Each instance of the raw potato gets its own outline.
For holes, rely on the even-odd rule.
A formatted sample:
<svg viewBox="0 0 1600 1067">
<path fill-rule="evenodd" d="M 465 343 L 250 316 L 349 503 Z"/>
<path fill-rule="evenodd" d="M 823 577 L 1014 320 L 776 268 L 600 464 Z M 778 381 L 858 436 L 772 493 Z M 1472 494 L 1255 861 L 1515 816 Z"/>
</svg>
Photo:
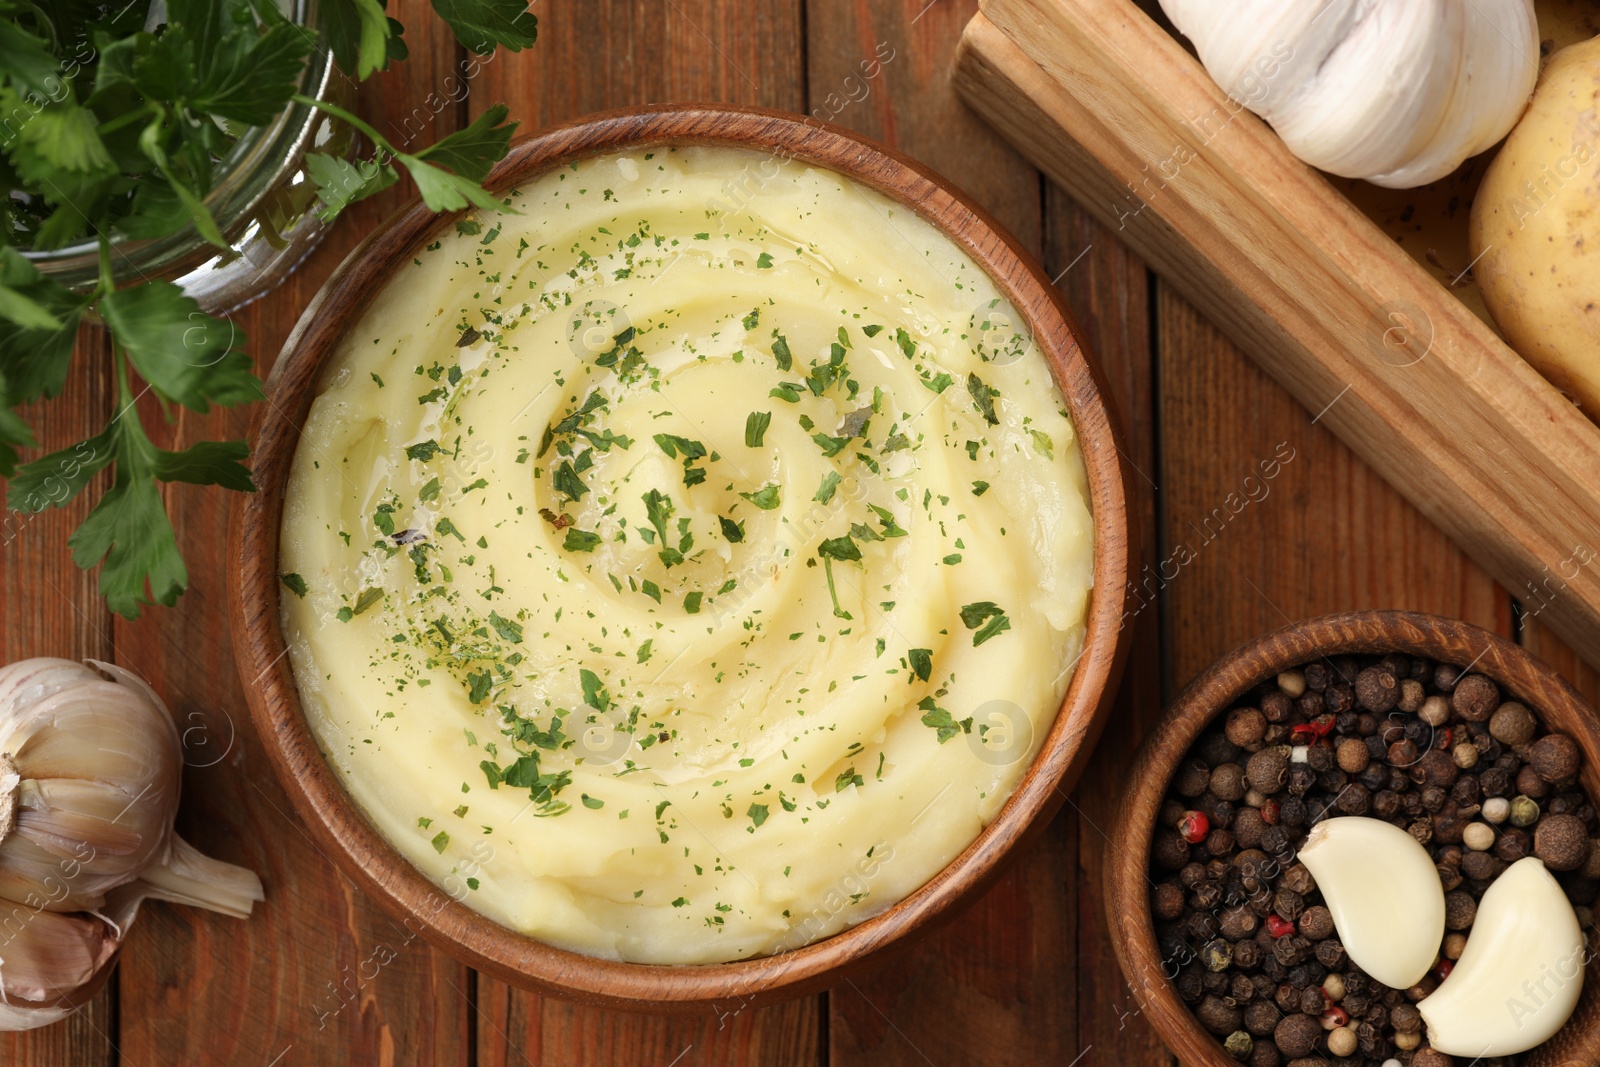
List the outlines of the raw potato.
<svg viewBox="0 0 1600 1067">
<path fill-rule="evenodd" d="M 1510 345 L 1595 418 L 1600 421 L 1600 41 L 1598 37 L 1555 53 L 1543 72 L 1531 104 L 1489 168 L 1473 206 L 1470 229 L 1476 276 L 1485 301 Z"/>
</svg>

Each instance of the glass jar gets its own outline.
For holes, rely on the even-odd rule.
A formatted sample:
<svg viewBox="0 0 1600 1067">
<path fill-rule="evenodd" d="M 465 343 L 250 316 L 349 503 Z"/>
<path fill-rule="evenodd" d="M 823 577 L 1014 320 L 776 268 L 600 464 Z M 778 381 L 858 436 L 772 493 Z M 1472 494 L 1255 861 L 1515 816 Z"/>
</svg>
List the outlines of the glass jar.
<svg viewBox="0 0 1600 1067">
<path fill-rule="evenodd" d="M 354 135 L 347 125 L 309 106 L 292 102 L 271 124 L 245 129 L 218 167 L 215 184 L 204 200 L 230 248 L 224 252 L 202 238 L 192 224 L 159 239 L 114 240 L 112 251 L 113 276 L 119 285 L 160 278 L 174 280 L 210 314 L 224 314 L 260 297 L 282 282 L 320 240 L 328 227 L 315 213 L 319 202 L 303 161 L 310 150 L 345 156 L 354 148 Z M 99 278 L 99 242 L 91 240 L 51 251 L 23 253 L 38 269 L 65 285 L 80 290 L 93 287 Z M 316 99 L 348 95 L 334 91 L 334 82 L 343 83 L 326 48 L 320 44 L 308 59 L 297 92 Z M 316 0 L 278 0 L 285 15 L 300 25 L 315 25 Z"/>
</svg>

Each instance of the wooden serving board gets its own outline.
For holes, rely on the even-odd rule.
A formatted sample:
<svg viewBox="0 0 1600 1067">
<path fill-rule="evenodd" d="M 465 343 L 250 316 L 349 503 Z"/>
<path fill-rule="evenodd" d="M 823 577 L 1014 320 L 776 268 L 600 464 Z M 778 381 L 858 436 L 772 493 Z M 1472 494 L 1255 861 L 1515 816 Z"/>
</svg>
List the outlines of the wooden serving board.
<svg viewBox="0 0 1600 1067">
<path fill-rule="evenodd" d="M 1303 404 L 1313 420 L 1331 429 L 1590 663 L 1600 664 L 1600 429 L 1499 339 L 1491 329 L 1316 171 L 1292 156 L 1268 126 L 1230 100 L 1180 44 L 1130 0 L 984 0 L 962 38 L 954 74 L 958 93 L 1023 153 L 1097 216 Z"/>
</svg>

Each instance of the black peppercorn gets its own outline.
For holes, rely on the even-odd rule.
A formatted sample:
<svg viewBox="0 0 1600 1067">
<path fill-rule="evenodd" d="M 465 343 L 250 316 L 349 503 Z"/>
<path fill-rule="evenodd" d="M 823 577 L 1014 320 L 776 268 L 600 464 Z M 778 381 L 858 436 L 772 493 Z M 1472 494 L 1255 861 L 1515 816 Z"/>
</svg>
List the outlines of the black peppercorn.
<svg viewBox="0 0 1600 1067">
<path fill-rule="evenodd" d="M 1408 738 L 1389 744 L 1386 754 L 1387 761 L 1395 767 L 1408 768 L 1414 765 L 1419 757 L 1418 745 Z"/>
<path fill-rule="evenodd" d="M 1331 970 L 1336 970 L 1344 964 L 1345 954 L 1341 941 L 1329 938 L 1316 943 L 1315 955 L 1319 963 Z"/>
<path fill-rule="evenodd" d="M 1496 857 L 1508 863 L 1513 863 L 1532 854 L 1532 842 L 1527 832 L 1521 828 L 1510 827 L 1502 829 L 1495 843 L 1494 850 Z"/>
<path fill-rule="evenodd" d="M 1478 775 L 1480 789 L 1485 797 L 1508 797 L 1512 795 L 1512 783 L 1511 776 L 1497 767 L 1492 767 Z"/>
<path fill-rule="evenodd" d="M 1222 936 L 1236 942 L 1252 936 L 1260 926 L 1259 917 L 1247 907 L 1238 906 L 1222 911 L 1219 922 L 1219 928 Z"/>
<path fill-rule="evenodd" d="M 1190 894 L 1191 905 L 1198 911 L 1207 912 L 1214 910 L 1221 904 L 1223 891 L 1221 886 L 1215 882 L 1208 880 L 1197 885 Z"/>
<path fill-rule="evenodd" d="M 1317 773 L 1307 764 L 1294 764 L 1289 772 L 1287 788 L 1291 795 L 1299 797 L 1304 797 L 1316 783 Z"/>
<path fill-rule="evenodd" d="M 1200 1003 L 1196 1010 L 1196 1016 L 1205 1028 L 1216 1036 L 1225 1036 L 1240 1028 L 1242 1021 L 1242 1013 L 1239 1008 L 1214 995 L 1207 995 Z"/>
<path fill-rule="evenodd" d="M 1477 904 L 1469 894 L 1459 891 L 1453 891 L 1445 894 L 1445 928 L 1450 931 L 1463 931 L 1469 929 L 1475 920 L 1477 908 Z"/>
<path fill-rule="evenodd" d="M 1305 910 L 1304 900 L 1302 895 L 1288 888 L 1278 890 L 1274 898 L 1274 911 L 1281 917 L 1291 922 L 1296 922 Z"/>
<path fill-rule="evenodd" d="M 1237 762 L 1243 757 L 1242 749 L 1230 742 L 1221 732 L 1203 734 L 1194 749 L 1192 755 L 1209 766 L 1214 766 L 1230 762 Z"/>
<path fill-rule="evenodd" d="M 1457 682 L 1452 691 L 1451 708 L 1462 718 L 1470 722 L 1483 722 L 1489 720 L 1501 701 L 1498 686 L 1491 680 L 1481 674 L 1468 674 Z"/>
<path fill-rule="evenodd" d="M 1292 709 L 1292 701 L 1287 695 L 1275 690 L 1261 697 L 1260 704 L 1260 712 L 1268 723 L 1282 723 L 1290 716 Z"/>
<path fill-rule="evenodd" d="M 1272 954 L 1284 967 L 1291 967 L 1303 961 L 1309 953 L 1310 946 L 1306 939 L 1293 935 L 1275 939 L 1272 945 Z"/>
<path fill-rule="evenodd" d="M 1266 825 L 1258 809 L 1245 807 L 1235 817 L 1231 828 L 1237 845 L 1244 849 L 1250 849 L 1258 846 Z"/>
<path fill-rule="evenodd" d="M 1316 1047 L 1318 1041 L 1322 1034 L 1322 1027 L 1318 1020 L 1306 1014 L 1287 1014 L 1274 1030 L 1274 1041 L 1282 1054 L 1292 1059 L 1310 1055 Z"/>
<path fill-rule="evenodd" d="M 1460 869 L 1465 876 L 1479 882 L 1486 881 L 1494 877 L 1498 873 L 1500 862 L 1494 857 L 1492 853 L 1472 851 L 1463 856 Z"/>
<path fill-rule="evenodd" d="M 1291 828 L 1297 828 L 1305 825 L 1308 820 L 1308 815 L 1304 801 L 1299 797 L 1290 796 L 1282 798 L 1279 802 L 1279 825 Z"/>
<path fill-rule="evenodd" d="M 1302 990 L 1298 1009 L 1306 1015 L 1319 1016 L 1327 1009 L 1327 1000 L 1320 989 L 1315 987 L 1307 987 Z"/>
<path fill-rule="evenodd" d="M 1185 895 L 1181 887 L 1173 883 L 1165 882 L 1157 884 L 1152 894 L 1152 911 L 1158 919 L 1172 920 L 1181 916 L 1185 901 Z"/>
<path fill-rule="evenodd" d="M 1447 893 L 1459 887 L 1463 879 L 1462 871 L 1458 865 L 1452 865 L 1440 864 L 1437 868 L 1442 887 Z"/>
<path fill-rule="evenodd" d="M 1440 664 L 1434 669 L 1433 680 L 1435 688 L 1447 694 L 1452 692 L 1463 673 L 1460 668 L 1446 664 Z"/>
<path fill-rule="evenodd" d="M 1172 788 L 1182 797 L 1193 798 L 1201 796 L 1210 786 L 1210 767 L 1200 760 L 1190 760 L 1180 767 L 1174 779 Z"/>
<path fill-rule="evenodd" d="M 1322 905 L 1316 905 L 1305 909 L 1299 920 L 1299 929 L 1304 936 L 1314 941 L 1321 941 L 1331 936 L 1334 932 L 1334 926 L 1330 911 Z"/>
<path fill-rule="evenodd" d="M 1303 864 L 1295 863 L 1284 871 L 1282 882 L 1284 887 L 1304 896 L 1316 890 L 1316 883 L 1310 871 Z"/>
<path fill-rule="evenodd" d="M 1274 994 L 1274 1006 L 1282 1013 L 1294 1013 L 1299 1011 L 1300 988 L 1291 982 L 1285 981 L 1278 986 Z"/>
<path fill-rule="evenodd" d="M 1155 834 L 1152 844 L 1152 859 L 1159 868 L 1173 870 L 1181 868 L 1189 861 L 1190 855 L 1189 845 L 1173 830 L 1160 830 Z"/>
<path fill-rule="evenodd" d="M 1323 694 L 1324 707 L 1326 711 L 1337 715 L 1351 710 L 1355 705 L 1356 697 L 1353 687 L 1346 683 L 1341 682 L 1329 687 Z"/>
<path fill-rule="evenodd" d="M 1578 770 L 1580 755 L 1577 745 L 1566 735 L 1551 733 L 1535 742 L 1529 751 L 1529 763 L 1543 780 L 1549 783 L 1557 783 L 1573 778 Z"/>
<path fill-rule="evenodd" d="M 1338 795 L 1337 804 L 1340 811 L 1347 815 L 1356 816 L 1363 816 L 1367 814 L 1370 807 L 1371 795 L 1366 787 L 1357 782 L 1348 784 Z"/>
<path fill-rule="evenodd" d="M 1355 695 L 1361 706 L 1371 712 L 1381 714 L 1388 712 L 1396 706 L 1400 697 L 1399 682 L 1395 674 L 1385 666 L 1367 667 L 1358 673 L 1355 683 Z"/>
<path fill-rule="evenodd" d="M 1569 871 L 1577 869 L 1583 865 L 1589 854 L 1589 839 L 1582 820 L 1572 815 L 1547 815 L 1536 824 L 1534 835 L 1534 853 L 1553 871 Z"/>
<path fill-rule="evenodd" d="M 1415 1033 L 1421 1031 L 1422 1023 L 1420 1013 L 1414 1005 L 1407 1003 L 1402 1003 L 1394 1008 L 1390 1013 L 1390 1024 L 1396 1031 L 1404 1033 Z"/>
<path fill-rule="evenodd" d="M 1317 691 L 1324 690 L 1332 679 L 1332 673 L 1328 666 L 1320 662 L 1307 664 L 1301 672 L 1307 686 L 1310 690 Z"/>
<path fill-rule="evenodd" d="M 1253 940 L 1244 940 L 1235 945 L 1233 963 L 1236 968 L 1247 971 L 1255 969 L 1261 962 L 1261 948 L 1259 943 Z"/>
<path fill-rule="evenodd" d="M 1175 984 L 1180 997 L 1185 1003 L 1193 1004 L 1199 1001 L 1204 994 L 1203 988 L 1202 969 L 1195 965 L 1190 965 L 1179 972 Z"/>
<path fill-rule="evenodd" d="M 1250 786 L 1262 794 L 1270 796 L 1282 790 L 1287 780 L 1289 761 L 1287 755 L 1279 748 L 1268 748 L 1251 755 L 1245 766 L 1247 776 Z"/>
<path fill-rule="evenodd" d="M 1272 1001 L 1265 999 L 1255 999 L 1244 1008 L 1242 1016 L 1243 1025 L 1246 1030 L 1257 1037 L 1266 1036 L 1272 1032 L 1282 1017 L 1282 1013 Z"/>
</svg>

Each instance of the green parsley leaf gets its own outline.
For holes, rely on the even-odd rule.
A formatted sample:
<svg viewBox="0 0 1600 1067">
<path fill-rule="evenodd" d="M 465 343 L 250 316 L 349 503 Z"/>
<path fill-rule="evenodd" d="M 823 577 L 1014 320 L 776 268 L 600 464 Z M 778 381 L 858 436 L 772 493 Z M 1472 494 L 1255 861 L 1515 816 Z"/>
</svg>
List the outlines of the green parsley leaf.
<svg viewBox="0 0 1600 1067">
<path fill-rule="evenodd" d="M 739 493 L 740 497 L 750 502 L 762 510 L 774 510 L 780 506 L 780 487 L 776 484 L 770 484 L 753 493 Z"/>
<path fill-rule="evenodd" d="M 772 412 L 751 412 L 747 417 L 745 432 L 745 442 L 747 447 L 762 447 L 765 433 L 769 427 L 772 419 Z"/>
<path fill-rule="evenodd" d="M 574 527 L 569 527 L 566 532 L 562 547 L 567 551 L 580 552 L 593 552 L 601 542 L 601 538 L 599 534 Z"/>
<path fill-rule="evenodd" d="M 860 561 L 862 557 L 860 550 L 851 536 L 847 535 L 841 537 L 826 539 L 819 544 L 818 555 L 824 558 L 845 561 Z"/>
<path fill-rule="evenodd" d="M 1010 623 L 1002 608 L 992 602 L 983 601 L 964 605 L 959 612 L 964 625 L 970 630 L 976 630 L 973 641 L 974 648 L 993 637 L 1010 629 Z"/>
<path fill-rule="evenodd" d="M 503 104 L 496 104 L 488 109 L 468 126 L 443 138 L 416 154 L 416 158 L 447 166 L 457 174 L 477 182 L 482 182 L 494 164 L 506 155 L 510 140 L 518 126 L 517 122 L 505 122 L 510 109 Z"/>
<path fill-rule="evenodd" d="M 744 528 L 742 523 L 720 515 L 718 519 L 722 534 L 729 543 L 741 543 L 744 539 Z"/>
<path fill-rule="evenodd" d="M 524 637 L 523 625 L 502 616 L 491 610 L 489 618 L 490 624 L 502 639 L 515 643 L 522 642 Z"/>
<path fill-rule="evenodd" d="M 988 386 L 975 374 L 969 373 L 967 380 L 967 387 L 977 409 L 988 424 L 995 425 L 999 422 L 993 399 L 999 395 L 999 391 Z"/>
<path fill-rule="evenodd" d="M 1036 429 L 1029 430 L 1037 452 L 1048 460 L 1053 459 L 1053 440 L 1049 435 Z"/>
<path fill-rule="evenodd" d="M 754 828 L 759 828 L 768 819 L 768 806 L 759 804 L 752 803 L 747 810 L 747 815 L 751 820 Z"/>
<path fill-rule="evenodd" d="M 298 597 L 303 599 L 308 594 L 309 588 L 303 577 L 297 573 L 291 572 L 280 575 L 283 584 Z"/>
<path fill-rule="evenodd" d="M 774 330 L 774 339 L 772 345 L 772 350 L 778 369 L 785 372 L 789 371 L 792 367 L 793 359 L 789 345 L 784 335 Z"/>
<path fill-rule="evenodd" d="M 829 503 L 833 497 L 842 479 L 839 471 L 829 471 L 823 478 L 819 487 L 813 499 L 818 502 L 825 504 Z"/>
<path fill-rule="evenodd" d="M 111 292 L 100 299 L 99 309 L 117 342 L 124 348 L 135 369 L 161 397 L 206 414 L 211 402 L 229 406 L 260 400 L 263 395 L 260 382 L 253 376 L 250 358 L 236 346 L 243 344 L 246 336 L 230 321 L 203 314 L 197 302 L 171 282 L 157 281 Z"/>
<path fill-rule="evenodd" d="M 451 26 L 458 41 L 469 50 L 484 55 L 492 53 L 497 45 L 515 52 L 534 45 L 537 34 L 537 19 L 528 9 L 527 0 L 433 0 L 434 11 Z"/>
<path fill-rule="evenodd" d="M 932 668 L 932 650 L 921 648 L 909 649 L 908 657 L 913 671 L 918 679 L 925 682 L 930 680 Z"/>
</svg>

